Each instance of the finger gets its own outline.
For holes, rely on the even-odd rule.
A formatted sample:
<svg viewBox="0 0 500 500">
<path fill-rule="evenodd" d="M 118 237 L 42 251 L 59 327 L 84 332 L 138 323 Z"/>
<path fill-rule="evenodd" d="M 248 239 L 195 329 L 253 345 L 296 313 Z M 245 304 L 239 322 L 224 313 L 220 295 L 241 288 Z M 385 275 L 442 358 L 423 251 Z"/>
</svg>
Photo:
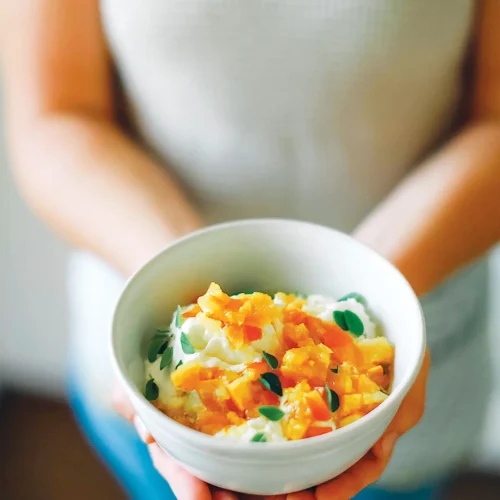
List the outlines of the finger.
<svg viewBox="0 0 500 500">
<path fill-rule="evenodd" d="M 119 384 L 115 383 L 112 391 L 111 400 L 114 410 L 126 419 L 132 421 L 135 412 L 133 407 L 126 395 Z"/>
<path fill-rule="evenodd" d="M 389 433 L 376 443 L 372 450 L 353 466 L 341 475 L 326 483 L 317 487 L 316 492 L 316 500 L 349 500 L 354 497 L 362 490 L 377 480 L 385 469 L 392 455 L 393 449 L 398 436 L 394 433 Z"/>
<path fill-rule="evenodd" d="M 304 492 L 298 492 L 290 494 L 286 497 L 286 500 L 315 500 L 315 497 L 316 498 L 314 494 L 310 492 L 302 491 Z"/>
<path fill-rule="evenodd" d="M 155 443 L 148 446 L 149 450 L 154 466 L 167 481 L 172 489 L 178 500 L 211 500 L 211 495 L 208 486 L 202 481 L 190 474 L 181 467 L 166 453 Z"/>
<path fill-rule="evenodd" d="M 238 496 L 234 493 L 223 490 L 219 490 L 215 491 L 212 497 L 213 500 L 238 500 Z"/>
<path fill-rule="evenodd" d="M 422 366 L 416 380 L 408 393 L 404 399 L 395 417 L 388 428 L 388 432 L 393 431 L 401 435 L 407 432 L 419 423 L 424 414 L 425 406 L 427 384 L 430 368 L 430 355 L 428 350 L 426 350 Z"/>
<path fill-rule="evenodd" d="M 141 418 L 136 415 L 133 418 L 133 423 L 139 436 L 144 443 L 147 444 L 151 444 L 155 442 L 154 438 L 152 436 L 147 430 Z"/>
</svg>

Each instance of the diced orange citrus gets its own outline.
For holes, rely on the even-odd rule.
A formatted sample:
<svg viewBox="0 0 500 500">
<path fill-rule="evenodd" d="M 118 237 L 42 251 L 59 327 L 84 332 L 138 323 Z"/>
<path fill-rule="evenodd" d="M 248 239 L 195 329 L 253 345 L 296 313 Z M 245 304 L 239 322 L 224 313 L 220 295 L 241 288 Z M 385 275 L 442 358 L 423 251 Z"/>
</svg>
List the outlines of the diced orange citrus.
<svg viewBox="0 0 500 500">
<path fill-rule="evenodd" d="M 360 412 L 363 407 L 363 396 L 360 394 L 346 394 L 340 397 L 341 401 L 340 408 L 343 415 L 349 415 L 356 412 Z"/>
<path fill-rule="evenodd" d="M 329 369 L 331 350 L 322 344 L 316 345 L 309 345 L 288 350 L 285 354 L 282 361 L 281 371 L 284 376 L 289 378 L 298 382 L 303 379 L 307 379 L 312 385 L 324 385 L 326 381 Z"/>
<path fill-rule="evenodd" d="M 175 387 L 180 390 L 189 391 L 197 389 L 201 381 L 215 379 L 221 377 L 224 373 L 220 368 L 205 367 L 198 363 L 184 363 L 171 373 L 171 379 Z"/>
<path fill-rule="evenodd" d="M 379 386 L 374 382 L 365 374 L 360 374 L 357 380 L 357 391 L 360 393 L 374 393 L 380 390 Z"/>
<path fill-rule="evenodd" d="M 233 401 L 238 409 L 241 411 L 243 411 L 252 405 L 254 398 L 252 388 L 252 378 L 247 375 L 244 375 L 229 384 L 227 388 Z"/>
<path fill-rule="evenodd" d="M 364 365 L 368 367 L 372 367 L 376 365 L 392 364 L 394 360 L 394 348 L 384 336 L 371 339 L 364 339 L 358 342 L 357 346 L 361 354 Z"/>
<path fill-rule="evenodd" d="M 226 402 L 231 397 L 223 381 L 219 379 L 214 379 L 210 380 L 199 381 L 196 391 L 203 405 L 209 410 L 225 412 L 227 409 Z"/>
<path fill-rule="evenodd" d="M 362 413 L 353 413 L 353 414 L 343 418 L 340 420 L 339 425 L 340 428 L 350 424 L 363 417 L 365 415 Z"/>
<path fill-rule="evenodd" d="M 385 380 L 385 376 L 383 367 L 381 365 L 377 365 L 368 369 L 366 373 L 368 377 L 380 387 L 384 387 Z"/>
</svg>

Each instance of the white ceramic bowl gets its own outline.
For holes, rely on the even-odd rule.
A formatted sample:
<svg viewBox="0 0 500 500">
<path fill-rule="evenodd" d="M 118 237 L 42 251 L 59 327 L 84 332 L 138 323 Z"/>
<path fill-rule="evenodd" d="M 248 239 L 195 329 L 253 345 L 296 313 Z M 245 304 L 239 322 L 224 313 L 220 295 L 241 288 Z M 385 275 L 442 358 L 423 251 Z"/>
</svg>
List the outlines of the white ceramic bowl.
<svg viewBox="0 0 500 500">
<path fill-rule="evenodd" d="M 314 224 L 285 220 L 266 219 L 241 221 L 218 225 L 194 233 L 171 245 L 150 261 L 129 280 L 117 305 L 112 328 L 112 348 L 115 367 L 137 413 L 158 443 L 188 471 L 210 484 L 245 493 L 267 495 L 286 493 L 311 487 L 336 476 L 360 459 L 383 434 L 417 375 L 422 362 L 425 349 L 425 326 L 419 302 L 407 281 L 391 264 L 374 252 L 343 233 Z M 350 425 L 323 436 L 293 442 L 277 443 L 234 442 L 205 435 L 181 425 L 161 413 L 144 398 L 144 362 L 148 340 L 158 325 L 168 323 L 177 304 L 185 304 L 205 291 L 211 281 L 218 282 L 226 292 L 233 293 L 246 289 L 269 291 L 298 291 L 339 297 L 354 290 L 366 297 L 370 308 L 381 323 L 388 338 L 396 346 L 395 375 L 392 394 L 374 411 Z"/>
</svg>

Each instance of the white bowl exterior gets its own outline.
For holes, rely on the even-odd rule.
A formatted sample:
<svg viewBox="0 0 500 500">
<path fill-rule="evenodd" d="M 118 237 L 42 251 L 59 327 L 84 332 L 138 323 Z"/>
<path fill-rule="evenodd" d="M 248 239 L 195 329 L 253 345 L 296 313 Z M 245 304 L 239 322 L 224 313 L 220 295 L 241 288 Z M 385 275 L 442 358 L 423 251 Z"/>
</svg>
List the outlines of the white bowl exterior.
<svg viewBox="0 0 500 500">
<path fill-rule="evenodd" d="M 143 267 L 128 283 L 117 307 L 113 327 L 113 351 L 118 374 L 128 391 L 135 409 L 159 444 L 189 471 L 211 484 L 251 494 L 278 494 L 307 488 L 336 476 L 365 454 L 384 432 L 417 374 L 425 351 L 425 328 L 419 303 L 410 287 L 400 273 L 381 257 L 342 233 L 312 224 L 279 220 L 254 220 L 220 225 L 196 233 L 171 246 Z M 228 442 L 198 433 L 178 424 L 162 414 L 146 401 L 142 395 L 147 339 L 158 325 L 168 323 L 178 303 L 188 303 L 205 291 L 211 281 L 219 283 L 226 292 L 233 293 L 246 289 L 269 291 L 297 291 L 339 297 L 354 290 L 368 299 L 370 309 L 383 326 L 385 334 L 396 347 L 395 373 L 393 394 L 382 405 L 358 422 L 323 437 L 279 445 L 273 444 Z"/>
</svg>

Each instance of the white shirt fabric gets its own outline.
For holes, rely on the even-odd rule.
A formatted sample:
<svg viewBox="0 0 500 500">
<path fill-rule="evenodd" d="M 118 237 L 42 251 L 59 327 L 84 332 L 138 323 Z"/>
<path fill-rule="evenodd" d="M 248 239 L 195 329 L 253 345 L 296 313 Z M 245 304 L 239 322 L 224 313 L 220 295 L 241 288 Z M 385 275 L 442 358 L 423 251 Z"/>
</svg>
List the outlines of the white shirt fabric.
<svg viewBox="0 0 500 500">
<path fill-rule="evenodd" d="M 285 217 L 313 221 L 351 232 L 415 165 L 448 135 L 461 105 L 463 60 L 470 41 L 475 2 L 468 0 L 209 0 L 102 0 L 102 19 L 127 99 L 127 110 L 144 144 L 177 176 L 209 223 L 252 217 Z M 478 438 L 488 401 L 490 373 L 487 339 L 480 321 L 486 299 L 487 269 L 483 261 L 462 272 L 424 300 L 431 350 L 435 356 L 429 388 L 428 409 L 422 425 L 402 439 L 381 484 L 387 487 L 410 487 L 437 478 L 465 459 Z M 107 348 L 112 309 L 124 281 L 91 255 L 77 253 L 72 261 L 69 286 L 73 316 L 72 363 L 90 398 L 106 407 L 112 379 Z"/>
</svg>

